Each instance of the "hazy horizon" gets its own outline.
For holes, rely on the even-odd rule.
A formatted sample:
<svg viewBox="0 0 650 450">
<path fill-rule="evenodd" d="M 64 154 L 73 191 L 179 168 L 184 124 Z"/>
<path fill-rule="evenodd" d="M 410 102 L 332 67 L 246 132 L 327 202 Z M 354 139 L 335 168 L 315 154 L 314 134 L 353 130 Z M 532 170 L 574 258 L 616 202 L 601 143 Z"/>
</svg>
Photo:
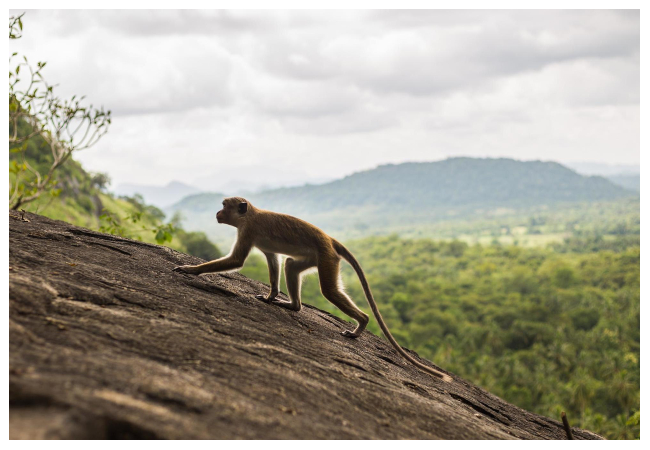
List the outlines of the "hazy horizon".
<svg viewBox="0 0 650 450">
<path fill-rule="evenodd" d="M 121 184 L 164 185 L 175 180 L 191 185 L 211 184 L 211 180 L 241 181 L 252 186 L 322 182 L 390 163 L 440 160 L 457 156 L 556 161 L 571 167 L 571 163 L 639 165 L 639 61 L 640 33 L 639 10 L 557 10 L 527 11 L 489 10 L 364 11 L 30 10 L 23 16 L 23 38 L 10 42 L 10 53 L 16 51 L 33 62 L 46 60 L 45 77 L 63 98 L 85 94 L 88 102 L 114 111 L 110 131 L 95 147 L 75 155 L 88 171 L 108 172 L 114 188 Z"/>
<path fill-rule="evenodd" d="M 589 176 L 594 175 L 607 176 L 628 174 L 633 175 L 640 173 L 640 165 L 636 164 L 614 164 L 598 163 L 586 161 L 579 161 L 571 163 L 560 163 L 582 175 Z M 196 188 L 202 192 L 220 192 L 220 188 L 203 189 L 197 184 L 191 182 L 179 180 L 171 180 L 161 184 L 123 183 L 119 185 L 112 184 L 110 190 L 120 194 L 120 188 L 140 186 L 145 187 L 154 187 L 158 188 L 167 187 L 173 184 L 180 183 L 183 185 Z M 267 189 L 274 189 L 278 187 L 295 187 L 307 184 L 315 184 L 315 185 L 328 183 L 362 171 L 372 170 L 387 164 L 381 164 L 375 166 L 345 174 L 340 177 L 321 180 L 290 183 L 283 184 L 282 179 L 278 179 L 276 184 L 265 187 Z M 420 163 L 433 163 L 443 161 L 448 158 L 432 161 L 403 161 L 394 164 Z M 521 160 L 513 157 L 513 159 L 524 162 L 536 161 L 549 162 L 558 162 L 549 160 Z M 463 156 L 455 156 L 450 158 L 463 158 Z M 263 189 L 253 189 L 251 190 L 258 191 Z"/>
</svg>

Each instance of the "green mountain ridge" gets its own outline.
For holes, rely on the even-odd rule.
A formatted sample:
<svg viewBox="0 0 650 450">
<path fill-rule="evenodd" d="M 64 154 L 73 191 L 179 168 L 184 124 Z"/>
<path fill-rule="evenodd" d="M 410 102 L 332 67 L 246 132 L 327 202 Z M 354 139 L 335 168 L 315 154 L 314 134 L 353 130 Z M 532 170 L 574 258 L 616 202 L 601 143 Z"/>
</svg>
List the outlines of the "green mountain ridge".
<svg viewBox="0 0 650 450">
<path fill-rule="evenodd" d="M 406 163 L 395 165 L 384 165 L 371 170 L 356 173 L 339 180 L 321 185 L 282 189 L 264 192 L 258 195 L 259 199 L 272 203 L 277 200 L 288 200 L 297 201 L 309 206 L 312 211 L 324 208 L 337 208 L 343 205 L 356 206 L 372 204 L 401 209 L 428 207 L 477 205 L 524 206 L 534 202 L 550 203 L 564 201 L 606 200 L 630 195 L 626 191 L 599 176 L 584 177 L 558 163 L 537 161 L 526 162 L 509 159 L 490 159 L 452 158 L 440 162 L 424 163 Z M 305 202 L 307 198 L 313 199 L 314 193 L 320 198 L 318 202 Z"/>
<path fill-rule="evenodd" d="M 623 188 L 600 176 L 584 176 L 556 162 L 522 161 L 506 159 L 451 158 L 436 162 L 416 162 L 384 165 L 324 184 L 268 190 L 246 197 L 258 207 L 298 216 L 333 232 L 345 232 L 353 228 L 394 229 L 450 220 L 511 213 L 518 210 L 557 205 L 598 202 L 637 197 L 638 193 Z M 206 232 L 214 239 L 223 241 L 228 232 L 215 227 L 214 215 L 219 208 L 223 193 L 202 193 L 186 197 L 166 210 L 170 213 L 180 211 L 186 219 L 192 218 L 186 225 L 189 229 L 199 229 Z"/>
<path fill-rule="evenodd" d="M 583 176 L 558 163 L 537 161 L 530 162 L 504 159 L 451 158 L 440 162 L 391 164 L 356 173 L 325 184 L 275 189 L 251 195 L 262 207 L 288 208 L 314 213 L 329 209 L 336 209 L 370 205 L 378 207 L 405 209 L 428 207 L 460 207 L 480 205 L 511 207 L 527 206 L 533 203 L 546 203 L 608 200 L 631 196 L 635 194 L 600 176 Z M 219 197 L 219 193 L 202 193 L 188 196 L 176 203 L 171 208 L 196 207 L 202 202 Z"/>
</svg>

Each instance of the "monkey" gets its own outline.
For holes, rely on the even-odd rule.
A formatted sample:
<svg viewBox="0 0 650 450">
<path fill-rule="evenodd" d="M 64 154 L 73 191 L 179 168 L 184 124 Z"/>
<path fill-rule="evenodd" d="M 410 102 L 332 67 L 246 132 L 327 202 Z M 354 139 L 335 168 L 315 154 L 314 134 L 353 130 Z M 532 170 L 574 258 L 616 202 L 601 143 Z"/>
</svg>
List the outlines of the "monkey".
<svg viewBox="0 0 650 450">
<path fill-rule="evenodd" d="M 256 295 L 257 299 L 294 311 L 301 311 L 301 288 L 302 276 L 307 270 L 317 268 L 321 292 L 324 297 L 358 323 L 354 331 L 346 330 L 340 334 L 349 338 L 358 338 L 369 322 L 369 316 L 356 306 L 342 288 L 340 277 L 340 260 L 344 259 L 353 267 L 360 281 L 370 307 L 383 333 L 396 350 L 410 363 L 444 381 L 451 382 L 451 377 L 419 362 L 406 353 L 393 337 L 379 311 L 362 268 L 354 256 L 339 242 L 314 225 L 295 217 L 257 208 L 244 198 L 230 197 L 223 200 L 221 210 L 216 213 L 217 222 L 237 228 L 237 238 L 228 256 L 198 265 L 186 265 L 175 267 L 172 271 L 197 275 L 208 273 L 233 271 L 241 268 L 253 247 L 258 248 L 266 256 L 269 272 L 270 290 L 267 295 Z M 280 255 L 287 255 L 284 269 L 289 301 L 278 299 L 281 262 Z"/>
</svg>

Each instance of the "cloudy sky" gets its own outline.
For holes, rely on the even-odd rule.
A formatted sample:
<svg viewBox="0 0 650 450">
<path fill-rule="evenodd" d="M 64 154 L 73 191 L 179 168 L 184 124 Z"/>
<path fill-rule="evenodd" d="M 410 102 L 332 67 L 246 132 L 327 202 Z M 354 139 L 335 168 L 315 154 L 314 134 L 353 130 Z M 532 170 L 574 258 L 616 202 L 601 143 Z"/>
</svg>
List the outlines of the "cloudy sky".
<svg viewBox="0 0 650 450">
<path fill-rule="evenodd" d="M 61 96 L 86 95 L 89 102 L 111 109 L 114 121 L 108 134 L 94 147 L 76 155 L 88 170 L 108 172 L 115 186 L 122 183 L 163 184 L 175 179 L 216 191 L 224 183 L 276 184 L 331 179 L 386 163 L 439 160 L 452 156 L 494 157 L 629 164 L 639 164 L 639 70 L 640 24 L 638 11 L 290 11 L 39 11 L 25 13 L 23 39 L 10 42 L 10 52 L 17 51 L 33 61 L 48 61 L 44 74 Z"/>
</svg>

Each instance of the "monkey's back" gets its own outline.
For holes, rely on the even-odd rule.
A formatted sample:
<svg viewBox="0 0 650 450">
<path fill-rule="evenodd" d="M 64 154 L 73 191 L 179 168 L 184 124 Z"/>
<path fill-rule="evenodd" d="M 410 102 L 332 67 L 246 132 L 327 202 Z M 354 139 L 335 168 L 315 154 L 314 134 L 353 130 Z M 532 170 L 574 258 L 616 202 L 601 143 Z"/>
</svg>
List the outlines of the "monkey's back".
<svg viewBox="0 0 650 450">
<path fill-rule="evenodd" d="M 254 214 L 257 225 L 263 228 L 266 232 L 253 237 L 253 244 L 261 250 L 266 252 L 284 254 L 297 257 L 310 257 L 324 251 L 329 252 L 335 252 L 332 243 L 332 238 L 319 228 L 312 224 L 296 217 L 285 214 L 264 210 L 256 209 Z"/>
</svg>

